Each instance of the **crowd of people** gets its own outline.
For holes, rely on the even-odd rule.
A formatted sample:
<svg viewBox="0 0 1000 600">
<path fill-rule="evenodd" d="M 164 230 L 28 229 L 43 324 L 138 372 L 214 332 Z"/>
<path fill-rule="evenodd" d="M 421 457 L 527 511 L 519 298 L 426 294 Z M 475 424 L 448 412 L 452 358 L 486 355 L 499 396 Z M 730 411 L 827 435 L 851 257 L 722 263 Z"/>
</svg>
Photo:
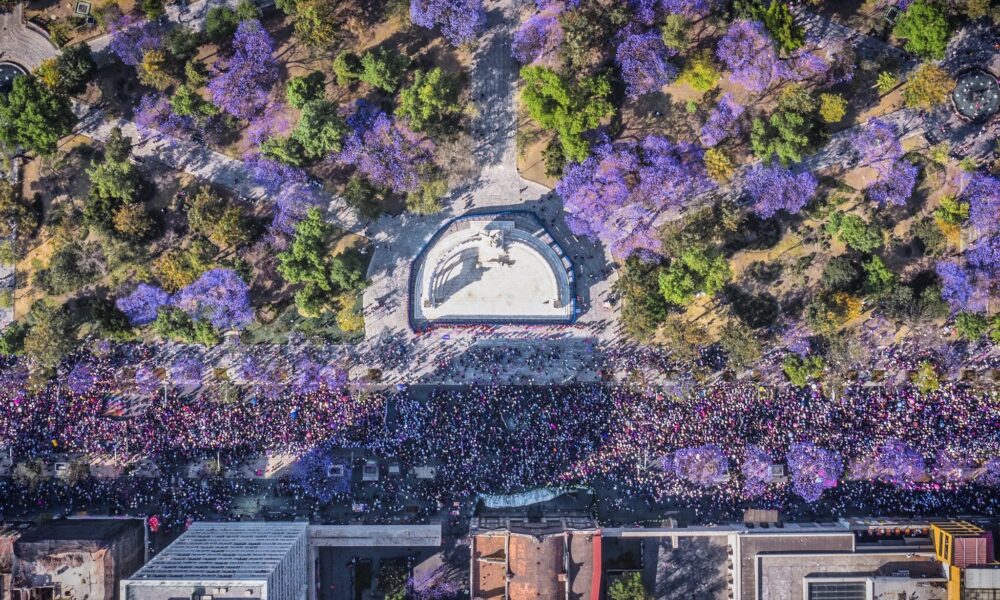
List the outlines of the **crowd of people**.
<svg viewBox="0 0 1000 600">
<path fill-rule="evenodd" d="M 944 507 L 980 513 L 1000 510 L 1000 465 L 1000 405 L 996 392 L 947 381 L 936 392 L 922 393 L 907 383 L 876 384 L 864 378 L 833 395 L 814 385 L 799 390 L 764 387 L 757 383 L 723 381 L 667 387 L 613 383 L 561 386 L 480 385 L 421 388 L 317 385 L 304 394 L 292 386 L 206 386 L 195 391 L 166 387 L 140 395 L 122 381 L 136 370 L 127 365 L 146 356 L 140 349 L 124 347 L 86 355 L 88 379 L 77 374 L 72 386 L 58 379 L 36 389 L 28 385 L 28 372 L 10 360 L 0 370 L 0 443 L 16 464 L 57 453 L 80 453 L 134 464 L 141 460 L 157 465 L 159 474 L 151 479 L 125 478 L 126 484 L 93 478 L 68 486 L 52 481 L 32 484 L 35 501 L 22 502 L 23 494 L 2 494 L 11 500 L 0 512 L 56 503 L 79 507 L 101 506 L 123 511 L 161 505 L 164 522 L 180 522 L 194 515 L 230 513 L 234 497 L 251 490 L 252 482 L 215 480 L 210 485 L 193 482 L 178 467 L 213 455 L 223 465 L 238 465 L 265 451 L 299 454 L 353 449 L 400 464 L 404 474 L 417 465 L 434 465 L 436 478 L 419 483 L 385 476 L 377 483 L 361 483 L 359 477 L 332 496 L 318 497 L 291 476 L 278 489 L 293 503 L 314 511 L 358 497 L 374 498 L 372 511 L 390 513 L 415 502 L 439 508 L 470 500 L 480 493 L 507 493 L 552 486 L 584 485 L 593 489 L 606 513 L 671 506 L 703 507 L 702 518 L 710 520 L 750 505 L 803 506 L 795 485 L 780 478 L 749 487 L 744 466 L 749 451 L 778 465 L 791 463 L 787 454 L 793 445 L 809 443 L 835 457 L 843 470 L 823 475 L 833 483 L 817 504 L 832 512 L 922 513 Z M 707 446 L 721 450 L 712 467 L 724 469 L 703 486 L 677 475 L 670 462 L 678 450 Z M 559 357 L 511 354 L 489 349 L 469 358 L 481 369 L 489 363 L 530 359 L 539 363 Z M 905 476 L 872 468 L 874 464 L 891 464 L 886 447 L 908 458 Z M 618 357 L 649 370 L 670 368 L 657 354 Z"/>
</svg>

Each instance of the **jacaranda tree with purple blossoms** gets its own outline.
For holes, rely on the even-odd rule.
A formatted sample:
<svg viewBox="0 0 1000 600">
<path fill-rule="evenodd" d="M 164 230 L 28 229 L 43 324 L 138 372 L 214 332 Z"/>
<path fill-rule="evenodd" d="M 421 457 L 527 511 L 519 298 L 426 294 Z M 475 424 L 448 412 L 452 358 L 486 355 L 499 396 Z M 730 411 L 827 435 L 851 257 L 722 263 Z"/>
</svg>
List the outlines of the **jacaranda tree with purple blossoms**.
<svg viewBox="0 0 1000 600">
<path fill-rule="evenodd" d="M 292 471 L 293 476 L 306 493 L 323 503 L 331 502 L 337 495 L 346 494 L 350 491 L 351 472 L 350 465 L 344 460 L 335 459 L 330 448 L 324 446 L 318 446 L 303 454 L 296 463 Z M 343 474 L 339 476 L 333 476 L 334 468 L 339 465 L 343 470 Z"/>
<path fill-rule="evenodd" d="M 911 483 L 919 480 L 926 476 L 927 471 L 924 458 L 920 453 L 899 439 L 893 439 L 886 442 L 879 450 L 878 457 L 876 463 L 880 477 L 890 482 L 897 484 Z"/>
<path fill-rule="evenodd" d="M 728 476 L 729 460 L 720 447 L 714 444 L 707 444 L 702 446 L 680 449 L 675 452 L 673 459 L 673 470 L 678 477 L 700 486 L 711 486 L 725 481 Z"/>
<path fill-rule="evenodd" d="M 512 54 L 519 63 L 528 64 L 541 59 L 551 54 L 558 49 L 563 40 L 563 31 L 557 16 L 556 12 L 544 12 L 533 15 L 526 20 L 513 35 L 511 46 Z"/>
<path fill-rule="evenodd" d="M 980 313 L 986 311 L 989 298 L 989 279 L 985 277 L 978 277 L 977 273 L 969 271 L 962 265 L 955 261 L 939 261 L 936 265 L 936 272 L 941 282 L 941 296 L 949 305 L 953 312 L 962 312 Z"/>
<path fill-rule="evenodd" d="M 169 377 L 171 382 L 177 385 L 188 386 L 194 386 L 201 383 L 204 375 L 205 364 L 198 356 L 184 356 L 176 358 L 171 365 L 169 372 Z"/>
<path fill-rule="evenodd" d="M 810 503 L 818 501 L 825 490 L 835 487 L 843 472 L 843 461 L 837 452 L 819 447 L 811 442 L 791 444 L 786 456 L 787 463 L 792 475 L 793 490 L 805 500 Z"/>
<path fill-rule="evenodd" d="M 223 110 L 240 119 L 250 120 L 264 111 L 268 104 L 269 93 L 279 77 L 279 66 L 273 55 L 273 44 L 272 39 L 256 19 L 241 21 L 233 38 L 234 54 L 225 67 L 209 82 L 208 87 L 214 103 Z"/>
<path fill-rule="evenodd" d="M 130 294 L 118 298 L 115 303 L 117 308 L 124 313 L 133 326 L 145 325 L 153 322 L 156 318 L 159 308 L 168 304 L 170 299 L 170 295 L 159 287 L 140 282 Z"/>
<path fill-rule="evenodd" d="M 333 157 L 340 163 L 352 165 L 373 184 L 378 187 L 391 189 L 397 193 L 413 192 L 419 188 L 422 174 L 431 167 L 431 152 L 425 143 L 419 142 L 417 136 L 401 125 L 395 122 L 384 112 L 372 104 L 358 100 L 353 113 L 345 119 L 350 130 L 343 143 L 343 149 Z"/>
<path fill-rule="evenodd" d="M 139 132 L 146 135 L 156 132 L 176 137 L 186 137 L 196 130 L 195 120 L 191 117 L 178 115 L 173 111 L 169 98 L 159 93 L 152 93 L 143 96 L 140 100 L 135 112 L 134 121 Z"/>
<path fill-rule="evenodd" d="M 174 304 L 194 319 L 207 319 L 217 329 L 242 329 L 253 321 L 253 312 L 250 303 L 248 286 L 238 274 L 229 269 L 212 269 L 201 275 L 196 281 L 179 292 Z"/>
<path fill-rule="evenodd" d="M 911 196 L 916 183 L 918 172 L 918 167 L 903 159 L 899 159 L 894 162 L 885 173 L 881 173 L 867 189 L 868 198 L 876 202 L 880 205 L 890 205 L 903 206 Z"/>
<path fill-rule="evenodd" d="M 593 155 L 580 163 L 569 165 L 556 188 L 563 200 L 567 223 L 574 234 L 598 239 L 612 250 L 615 255 L 624 258 L 641 249 L 659 253 L 661 245 L 654 224 L 656 217 L 667 208 L 681 206 L 694 196 L 712 189 L 713 185 L 706 175 L 700 147 L 687 143 L 675 143 L 661 136 L 650 136 L 639 142 L 603 143 L 595 147 Z"/>
<path fill-rule="evenodd" d="M 442 33 L 454 47 L 474 41 L 485 28 L 486 20 L 486 14 L 481 0 L 410 0 L 410 16 L 413 23 L 422 27 L 432 29 L 436 26 L 440 26 Z"/>
<path fill-rule="evenodd" d="M 109 49 L 125 64 L 131 66 L 139 65 L 147 51 L 160 47 L 162 43 L 162 36 L 156 25 L 135 14 L 129 13 L 111 21 L 108 25 L 108 31 L 110 36 Z"/>
<path fill-rule="evenodd" d="M 880 175 L 888 173 L 903 155 L 903 150 L 895 126 L 890 123 L 874 117 L 855 131 L 850 137 L 850 145 L 858 156 L 858 166 L 868 166 L 874 168 Z"/>
<path fill-rule="evenodd" d="M 784 211 L 790 214 L 797 214 L 815 195 L 818 182 L 810 172 L 795 173 L 783 166 L 776 164 L 771 166 L 755 165 L 747 172 L 744 182 L 746 192 L 753 204 L 753 211 L 762 218 L 770 218 L 780 211 Z"/>
<path fill-rule="evenodd" d="M 66 377 L 66 384 L 70 391 L 77 395 L 84 395 L 91 391 L 97 384 L 97 376 L 93 368 L 87 362 L 81 361 L 76 364 Z"/>
<path fill-rule="evenodd" d="M 759 446 L 750 445 L 746 449 L 743 461 L 740 468 L 744 482 L 743 488 L 746 495 L 751 496 L 758 496 L 764 492 L 770 479 L 770 467 L 773 461 L 769 453 Z"/>
<path fill-rule="evenodd" d="M 1000 179 L 978 171 L 972 177 L 962 193 L 962 200 L 969 203 L 969 221 L 980 233 L 991 233 L 1000 231 Z"/>
<path fill-rule="evenodd" d="M 654 31 L 643 33 L 634 33 L 626 32 L 616 51 L 615 61 L 621 71 L 629 96 L 633 98 L 656 91 L 676 78 L 677 68 L 667 60 L 676 52 L 666 47 L 660 35 Z"/>
<path fill-rule="evenodd" d="M 725 64 L 730 73 L 730 80 L 755 93 L 763 92 L 780 78 L 781 67 L 776 47 L 763 24 L 756 21 L 738 20 L 731 25 L 719 43 L 716 52 L 717 57 Z"/>
<path fill-rule="evenodd" d="M 701 131 L 701 141 L 707 147 L 714 147 L 723 140 L 739 133 L 739 120 L 745 111 L 745 107 L 737 103 L 730 93 L 725 92 L 714 107 Z"/>
</svg>

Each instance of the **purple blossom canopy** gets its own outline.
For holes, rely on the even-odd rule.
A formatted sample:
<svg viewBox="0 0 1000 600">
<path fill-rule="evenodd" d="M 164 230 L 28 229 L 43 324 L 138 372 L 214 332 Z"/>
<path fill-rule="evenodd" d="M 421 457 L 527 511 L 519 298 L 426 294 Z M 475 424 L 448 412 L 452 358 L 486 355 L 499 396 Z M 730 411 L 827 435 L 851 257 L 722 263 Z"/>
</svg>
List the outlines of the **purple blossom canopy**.
<svg viewBox="0 0 1000 600">
<path fill-rule="evenodd" d="M 354 112 L 345 120 L 350 130 L 344 141 L 343 149 L 334 156 L 338 162 L 352 165 L 376 186 L 389 188 L 398 193 L 412 192 L 419 188 L 421 172 L 431 165 L 431 152 L 424 144 L 418 143 L 417 136 L 398 123 L 394 123 L 388 115 L 377 107 L 364 101 L 357 101 Z"/>
<path fill-rule="evenodd" d="M 175 304 L 193 318 L 209 320 L 214 327 L 221 329 L 243 329 L 254 319 L 249 297 L 249 288 L 239 275 L 229 269 L 213 269 L 202 274 L 196 281 L 179 292 Z"/>
<path fill-rule="evenodd" d="M 676 452 L 673 459 L 673 467 L 677 476 L 700 486 L 711 486 L 725 481 L 728 474 L 729 460 L 720 447 L 714 444 L 708 444 L 703 446 L 681 449 Z"/>
<path fill-rule="evenodd" d="M 859 166 L 869 166 L 875 169 L 881 176 L 889 173 L 897 162 L 903 155 L 903 149 L 894 125 L 877 118 L 873 118 L 854 132 L 851 137 L 850 143 L 859 157 Z"/>
<path fill-rule="evenodd" d="M 159 48 L 162 42 L 162 37 L 154 24 L 141 17 L 131 13 L 122 15 L 108 24 L 108 30 L 110 37 L 109 49 L 125 64 L 131 66 L 139 65 L 145 53 L 149 50 Z"/>
<path fill-rule="evenodd" d="M 278 102 L 268 103 L 263 112 L 253 117 L 247 129 L 247 138 L 252 145 L 257 147 L 271 137 L 288 135 L 293 127 L 293 123 L 286 113 L 287 107 L 284 103 Z"/>
<path fill-rule="evenodd" d="M 755 165 L 747 172 L 744 182 L 746 192 L 753 203 L 753 211 L 762 218 L 769 218 L 782 210 L 790 214 L 797 214 L 815 195 L 818 182 L 810 172 L 795 173 L 783 166 L 776 164 L 771 166 Z"/>
<path fill-rule="evenodd" d="M 297 225 L 306 215 L 310 208 L 323 206 L 319 195 L 320 189 L 316 185 L 295 183 L 282 188 L 275 200 L 274 213 L 271 225 L 271 234 L 277 236 L 293 236 Z"/>
<path fill-rule="evenodd" d="M 818 501 L 825 490 L 835 487 L 843 471 L 843 461 L 837 452 L 819 447 L 811 442 L 791 444 L 786 456 L 787 463 L 792 475 L 793 490 L 805 500 L 810 503 Z"/>
<path fill-rule="evenodd" d="M 677 68 L 667 60 L 674 52 L 666 47 L 660 35 L 654 31 L 643 33 L 626 33 L 616 52 L 616 63 L 621 70 L 629 96 L 634 98 L 645 94 L 657 91 L 663 86 L 673 81 L 677 74 Z"/>
<path fill-rule="evenodd" d="M 95 386 L 97 382 L 97 376 L 92 367 L 87 362 L 78 362 L 68 374 L 66 378 L 67 387 L 76 395 L 84 395 L 91 391 Z"/>
<path fill-rule="evenodd" d="M 201 359 L 193 356 L 187 357 L 180 357 L 176 359 L 171 366 L 170 371 L 170 378 L 173 383 L 185 386 L 194 386 L 199 385 L 202 381 L 204 373 L 204 365 Z"/>
<path fill-rule="evenodd" d="M 330 502 L 338 495 L 346 494 L 350 491 L 351 469 L 347 461 L 335 458 L 327 447 L 315 447 L 300 457 L 296 463 L 292 471 L 293 476 L 307 494 L 324 503 Z M 334 467 L 340 465 L 343 469 L 343 476 L 332 476 Z"/>
<path fill-rule="evenodd" d="M 641 249 L 659 253 L 660 247 L 654 220 L 665 209 L 683 205 L 694 196 L 712 189 L 713 185 L 706 175 L 700 147 L 687 143 L 676 144 L 661 136 L 650 136 L 639 142 L 602 143 L 594 147 L 593 155 L 581 163 L 569 165 L 556 188 L 563 200 L 567 224 L 574 234 L 596 238 L 609 247 L 616 256 L 626 257 Z"/>
<path fill-rule="evenodd" d="M 333 390 L 341 388 L 348 380 L 345 372 L 331 365 L 326 365 L 308 358 L 303 358 L 296 362 L 294 371 L 295 375 L 292 384 L 293 390 L 299 394 L 308 394 L 317 392 L 322 388 Z"/>
<path fill-rule="evenodd" d="M 900 440 L 894 439 L 888 441 L 880 448 L 877 460 L 877 467 L 881 477 L 895 484 L 902 484 L 914 482 L 926 476 L 926 466 L 923 456 L 911 447 Z"/>
<path fill-rule="evenodd" d="M 719 0 L 660 0 L 660 4 L 664 12 L 674 14 L 681 14 L 689 17 L 702 16 L 708 14 Z"/>
<path fill-rule="evenodd" d="M 770 479 L 769 469 L 773 461 L 770 455 L 762 447 L 750 445 L 746 449 L 741 469 L 744 480 L 744 493 L 750 496 L 757 496 L 763 493 Z"/>
<path fill-rule="evenodd" d="M 155 370 L 150 367 L 144 365 L 137 368 L 135 372 L 134 380 L 136 388 L 141 394 L 149 394 L 157 390 L 160 384 L 160 379 Z"/>
<path fill-rule="evenodd" d="M 159 287 L 140 282 L 131 294 L 116 299 L 116 307 L 126 315 L 133 326 L 138 326 L 150 323 L 156 319 L 159 308 L 169 303 L 170 295 Z"/>
<path fill-rule="evenodd" d="M 169 100 L 165 95 L 158 93 L 153 93 L 142 96 L 135 112 L 134 121 L 138 131 L 145 136 L 154 133 L 161 133 L 175 137 L 186 137 L 195 130 L 195 122 L 193 118 L 181 116 L 174 113 Z"/>
<path fill-rule="evenodd" d="M 534 62 L 554 52 L 561 45 L 563 38 L 563 31 L 556 14 L 550 12 L 536 14 L 527 19 L 514 34 L 511 45 L 512 54 L 519 63 L 526 64 Z"/>
<path fill-rule="evenodd" d="M 270 90 L 279 78 L 279 66 L 273 55 L 273 42 L 258 20 L 251 19 L 240 22 L 233 39 L 234 54 L 226 67 L 209 82 L 208 87 L 215 104 L 225 111 L 240 119 L 250 120 L 264 112 L 268 104 Z"/>
<path fill-rule="evenodd" d="M 249 169 L 254 182 L 264 187 L 267 192 L 273 194 L 292 186 L 304 184 L 309 180 L 305 172 L 300 169 L 263 156 L 255 151 L 244 156 L 244 163 Z"/>
<path fill-rule="evenodd" d="M 985 174 L 977 171 L 972 177 L 970 181 L 963 191 L 962 196 L 963 200 L 969 203 L 969 213 L 970 221 L 980 232 L 989 233 L 1000 231 L 1000 179 Z"/>
<path fill-rule="evenodd" d="M 413 23 L 422 27 L 431 29 L 440 24 L 442 34 L 452 45 L 457 46 L 471 42 L 485 29 L 486 21 L 486 14 L 482 4 L 482 0 L 410 0 L 410 16 Z"/>
<path fill-rule="evenodd" d="M 780 62 L 781 73 L 784 78 L 797 82 L 823 80 L 831 68 L 831 64 L 825 59 L 812 51 L 803 50 L 798 52 L 788 60 Z"/>
<path fill-rule="evenodd" d="M 1000 275 L 1000 232 L 995 234 L 983 237 L 977 241 L 965 252 L 965 256 L 970 267 L 984 276 L 993 277 Z"/>
<path fill-rule="evenodd" d="M 936 266 L 936 272 L 940 280 L 942 289 L 941 293 L 942 297 L 949 305 L 953 312 L 963 311 L 980 313 L 986 311 L 989 297 L 988 279 L 984 277 L 977 278 L 955 261 L 939 261 Z"/>
<path fill-rule="evenodd" d="M 779 79 L 781 69 L 775 44 L 763 25 L 756 21 L 738 20 L 731 25 L 719 43 L 716 52 L 717 56 L 726 66 L 730 73 L 730 80 L 755 93 L 762 92 Z"/>
<path fill-rule="evenodd" d="M 867 190 L 868 197 L 881 205 L 889 205 L 904 206 L 912 194 L 917 179 L 918 167 L 900 158 L 894 162 L 885 173 L 880 174 Z"/>
<path fill-rule="evenodd" d="M 725 93 L 713 109 L 701 131 L 701 142 L 708 147 L 714 147 L 726 138 L 739 133 L 739 119 L 745 111 L 745 107 L 737 103 L 731 93 Z"/>
</svg>

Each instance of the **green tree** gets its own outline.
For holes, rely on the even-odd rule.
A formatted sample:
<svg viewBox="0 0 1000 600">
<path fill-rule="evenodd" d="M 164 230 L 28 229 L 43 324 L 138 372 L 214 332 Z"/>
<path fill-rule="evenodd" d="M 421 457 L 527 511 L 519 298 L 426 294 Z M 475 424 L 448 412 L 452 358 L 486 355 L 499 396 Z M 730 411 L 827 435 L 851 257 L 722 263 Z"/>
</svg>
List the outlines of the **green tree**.
<svg viewBox="0 0 1000 600">
<path fill-rule="evenodd" d="M 686 83 L 698 92 L 705 92 L 716 86 L 721 75 L 712 57 L 711 53 L 703 52 L 690 59 L 678 77 L 678 81 Z"/>
<path fill-rule="evenodd" d="M 409 64 L 409 58 L 395 51 L 384 48 L 376 48 L 365 53 L 360 60 L 361 68 L 360 80 L 375 88 L 392 94 L 398 87 Z"/>
<path fill-rule="evenodd" d="M 253 0 L 241 0 L 237 6 L 236 10 L 236 14 L 239 21 L 258 20 L 262 17 L 262 11 Z"/>
<path fill-rule="evenodd" d="M 135 166 L 127 161 L 106 160 L 86 170 L 91 184 L 87 202 L 84 207 L 84 218 L 88 223 L 107 229 L 111 228 L 114 214 L 119 206 L 138 201 L 142 185 L 142 180 Z"/>
<path fill-rule="evenodd" d="M 660 29 L 661 33 L 661 37 L 665 46 L 679 52 L 685 50 L 690 45 L 687 36 L 687 30 L 689 26 L 687 19 L 682 14 L 671 13 L 665 17 L 664 22 Z"/>
<path fill-rule="evenodd" d="M 198 53 L 202 40 L 201 34 L 186 26 L 179 26 L 170 30 L 165 39 L 165 47 L 173 59 L 173 64 L 182 63 L 186 63 L 194 58 Z"/>
<path fill-rule="evenodd" d="M 725 182 L 730 180 L 735 173 L 735 169 L 729 156 L 722 150 L 716 147 L 706 149 L 703 156 L 703 160 L 708 176 L 718 182 Z"/>
<path fill-rule="evenodd" d="M 193 88 L 199 88 L 205 85 L 208 80 L 208 69 L 202 61 L 195 59 L 190 59 L 185 65 L 184 72 L 186 83 Z"/>
<path fill-rule="evenodd" d="M 344 86 L 359 80 L 363 72 L 363 68 L 360 59 L 355 53 L 345 51 L 338 54 L 334 60 L 333 65 L 333 70 L 336 77 L 337 85 Z"/>
<path fill-rule="evenodd" d="M 672 261 L 668 268 L 659 274 L 659 288 L 667 302 L 681 306 L 688 304 L 697 294 L 703 293 L 713 295 L 722 288 L 731 277 L 731 270 L 725 258 L 721 256 L 712 256 L 698 249 L 691 249 L 683 252 L 680 257 Z"/>
<path fill-rule="evenodd" d="M 796 387 L 803 387 L 811 380 L 819 378 L 822 374 L 824 367 L 824 362 L 822 358 L 817 356 L 812 356 L 803 358 L 795 354 L 790 354 L 785 356 L 782 363 L 782 368 L 792 385 Z"/>
<path fill-rule="evenodd" d="M 161 91 L 165 90 L 172 85 L 174 81 L 168 69 L 169 62 L 167 54 L 163 50 L 155 49 L 150 49 L 145 52 L 141 62 L 138 67 L 138 77 L 140 82 Z"/>
<path fill-rule="evenodd" d="M 784 164 L 788 164 L 801 161 L 804 154 L 813 147 L 817 139 L 815 114 L 817 103 L 802 86 L 791 86 L 784 90 L 779 98 L 778 106 L 766 121 L 759 117 L 753 119 L 751 129 L 751 147 L 755 155 L 764 162 L 776 157 Z"/>
<path fill-rule="evenodd" d="M 302 108 L 300 119 L 291 137 L 300 144 L 306 158 L 313 160 L 317 160 L 341 149 L 342 141 L 347 132 L 347 127 L 339 114 L 335 103 L 324 100 L 317 100 L 306 103 Z"/>
<path fill-rule="evenodd" d="M 608 588 L 608 596 L 609 600 L 652 600 L 652 596 L 647 591 L 641 580 L 641 573 L 637 572 L 632 572 L 621 576 L 614 580 Z"/>
<path fill-rule="evenodd" d="M 84 259 L 83 248 L 77 242 L 65 242 L 59 244 L 50 256 L 47 268 L 36 271 L 36 277 L 40 287 L 50 294 L 59 295 L 74 292 L 93 280 L 96 276 L 96 272 Z"/>
<path fill-rule="evenodd" d="M 833 258 L 825 265 L 820 278 L 820 284 L 825 291 L 846 291 L 850 292 L 858 289 L 861 279 L 861 273 L 857 264 L 847 256 L 838 256 Z"/>
<path fill-rule="evenodd" d="M 918 367 L 918 369 L 911 374 L 911 380 L 920 392 L 925 394 L 935 392 L 940 386 L 940 382 L 936 367 L 929 361 L 924 361 Z"/>
<path fill-rule="evenodd" d="M 721 328 L 719 343 L 728 358 L 728 365 L 735 369 L 744 369 L 754 364 L 761 357 L 761 346 L 756 334 L 749 326 L 738 320 L 730 320 Z"/>
<path fill-rule="evenodd" d="M 416 191 L 408 194 L 406 200 L 406 206 L 407 210 L 415 214 L 421 215 L 436 214 L 442 210 L 441 200 L 448 191 L 448 185 L 446 180 L 441 178 L 432 178 L 432 179 L 421 181 L 420 188 Z"/>
<path fill-rule="evenodd" d="M 305 152 L 300 142 L 297 139 L 290 137 L 275 136 L 267 139 L 260 145 L 259 149 L 261 154 L 266 157 L 293 166 L 300 166 L 306 161 Z"/>
<path fill-rule="evenodd" d="M 27 150 L 48 156 L 56 151 L 58 141 L 70 132 L 76 121 L 69 100 L 65 95 L 52 91 L 42 84 L 32 74 L 13 79 L 12 90 L 5 96 L 0 94 L 0 145 L 12 149 L 20 146 Z"/>
<path fill-rule="evenodd" d="M 398 105 L 394 113 L 403 117 L 414 130 L 421 131 L 433 125 L 439 124 L 447 118 L 460 112 L 461 108 L 458 103 L 458 86 L 455 78 L 438 67 L 428 71 L 416 70 L 412 84 L 401 91 Z"/>
<path fill-rule="evenodd" d="M 597 127 L 603 119 L 612 116 L 616 110 L 609 99 L 611 88 L 608 78 L 600 76 L 584 77 L 575 85 L 549 68 L 533 65 L 521 68 L 521 103 L 532 118 L 541 126 L 557 133 L 565 156 L 570 161 L 581 162 L 589 155 L 589 145 L 582 134 Z"/>
<path fill-rule="evenodd" d="M 985 315 L 968 312 L 961 312 L 956 316 L 955 329 L 961 338 L 970 341 L 977 341 L 987 334 L 990 328 L 990 324 L 988 319 Z"/>
<path fill-rule="evenodd" d="M 919 242 L 922 247 L 922 254 L 930 256 L 937 256 L 943 254 L 947 246 L 947 239 L 936 219 L 932 217 L 928 217 L 918 221 L 911 226 L 911 233 Z"/>
<path fill-rule="evenodd" d="M 893 73 L 886 71 L 882 71 L 878 73 L 875 86 L 878 91 L 883 94 L 886 94 L 896 87 L 899 81 L 898 77 Z"/>
<path fill-rule="evenodd" d="M 903 91 L 903 96 L 906 106 L 913 108 L 931 108 L 945 102 L 955 86 L 955 82 L 943 68 L 931 63 L 924 63 L 914 71 L 908 80 Z"/>
<path fill-rule="evenodd" d="M 107 138 L 104 143 L 104 154 L 106 160 L 114 162 L 126 162 L 131 155 L 132 143 L 131 138 L 124 135 L 120 127 L 115 126 L 111 130 Z"/>
<path fill-rule="evenodd" d="M 83 42 L 63 49 L 56 63 L 60 77 L 61 88 L 68 93 L 76 93 L 82 90 L 91 79 L 96 71 L 96 64 L 92 56 L 90 46 Z"/>
<path fill-rule="evenodd" d="M 831 235 L 835 234 L 844 243 L 849 247 L 860 252 L 869 253 L 881 247 L 883 243 L 883 236 L 881 231 L 877 226 L 870 224 L 858 215 L 837 212 L 830 215 L 827 225 L 827 230 Z"/>
<path fill-rule="evenodd" d="M 846 114 L 847 106 L 847 101 L 841 94 L 826 93 L 822 93 L 819 98 L 820 103 L 819 112 L 820 118 L 826 123 L 831 124 L 840 122 Z"/>
<path fill-rule="evenodd" d="M 219 110 L 215 105 L 205 99 L 190 85 L 185 84 L 177 87 L 170 99 L 171 107 L 175 113 L 181 116 L 188 116 L 198 118 L 210 116 L 218 114 Z"/>
<path fill-rule="evenodd" d="M 614 286 L 614 290 L 622 299 L 622 323 L 627 333 L 636 340 L 645 341 L 650 339 L 660 326 L 669 317 L 670 306 L 659 290 L 659 276 L 663 268 L 656 262 L 639 260 L 635 255 L 625 261 L 624 267 Z"/>
<path fill-rule="evenodd" d="M 7 240 L 15 236 L 19 238 L 26 238 L 29 233 L 36 226 L 34 214 L 28 206 L 22 202 L 17 189 L 6 179 L 0 179 L 0 229 L 0 240 Z"/>
<path fill-rule="evenodd" d="M 15 356 L 23 353 L 24 345 L 24 341 L 28 328 L 27 324 L 22 321 L 15 321 L 3 329 L 0 329 L 0 355 L 5 356 Z"/>
<path fill-rule="evenodd" d="M 361 216 L 367 219 L 374 219 L 381 215 L 383 204 L 388 196 L 388 190 L 377 188 L 362 176 L 354 175 L 349 180 L 342 194 L 347 204 L 359 212 Z"/>
<path fill-rule="evenodd" d="M 753 0 L 749 2 L 741 3 L 746 7 L 744 11 L 748 13 L 748 17 L 753 20 L 761 21 L 781 49 L 786 52 L 791 52 L 798 49 L 804 44 L 805 38 L 804 28 L 795 24 L 795 19 L 788 6 L 784 1 L 774 0 L 767 2 Z"/>
<path fill-rule="evenodd" d="M 75 349 L 76 341 L 76 327 L 67 309 L 63 306 L 59 306 L 40 299 L 34 303 L 26 317 L 29 327 L 24 339 L 24 353 L 44 371 L 54 369 L 65 356 Z"/>
<path fill-rule="evenodd" d="M 893 36 L 906 40 L 906 49 L 923 57 L 937 59 L 943 58 L 950 34 L 950 30 L 946 15 L 942 9 L 927 0 L 914 0 L 899 17 L 893 29 Z"/>
<path fill-rule="evenodd" d="M 831 333 L 847 322 L 859 316 L 861 307 L 861 300 L 854 295 L 841 291 L 830 293 L 819 294 L 806 306 L 805 317 L 807 322 L 814 331 L 825 333 Z"/>
<path fill-rule="evenodd" d="M 865 286 L 868 292 L 876 295 L 885 293 L 897 285 L 897 276 L 887 266 L 881 257 L 874 256 L 862 265 L 865 272 Z"/>
<path fill-rule="evenodd" d="M 204 26 L 204 31 L 209 40 L 217 44 L 230 41 L 239 23 L 239 18 L 234 10 L 226 6 L 216 6 L 209 9 L 205 17 Z"/>
<path fill-rule="evenodd" d="M 969 203 L 957 200 L 955 196 L 951 195 L 946 195 L 941 198 L 939 206 L 934 212 L 934 216 L 947 224 L 960 226 L 968 220 L 969 216 Z"/>
<path fill-rule="evenodd" d="M 113 224 L 114 231 L 124 238 L 134 241 L 140 241 L 148 237 L 153 232 L 154 222 L 142 203 L 134 202 L 121 205 L 114 211 Z"/>
<path fill-rule="evenodd" d="M 165 14 L 165 8 L 163 0 L 142 0 L 141 6 L 144 16 L 151 21 L 156 21 Z"/>
<path fill-rule="evenodd" d="M 229 202 L 217 195 L 207 186 L 202 186 L 187 205 L 187 216 L 189 227 L 194 231 L 207 238 L 220 248 L 238 247 L 247 244 L 251 239 L 251 230 L 246 212 L 240 204 Z"/>
<path fill-rule="evenodd" d="M 288 83 L 286 87 L 286 97 L 290 105 L 297 109 L 302 109 L 307 103 L 323 99 L 325 94 L 325 74 L 319 71 L 315 71 L 303 76 L 293 77 Z"/>
<path fill-rule="evenodd" d="M 334 45 L 337 39 L 338 30 L 335 9 L 335 4 L 326 0 L 297 0 L 295 11 L 295 36 L 307 46 L 316 49 L 327 49 Z"/>
<path fill-rule="evenodd" d="M 172 307 L 168 307 L 159 309 L 156 320 L 152 324 L 153 332 L 165 339 L 187 343 L 194 343 L 212 347 L 221 341 L 219 334 L 208 321 L 200 320 L 194 320 L 182 310 Z"/>
</svg>

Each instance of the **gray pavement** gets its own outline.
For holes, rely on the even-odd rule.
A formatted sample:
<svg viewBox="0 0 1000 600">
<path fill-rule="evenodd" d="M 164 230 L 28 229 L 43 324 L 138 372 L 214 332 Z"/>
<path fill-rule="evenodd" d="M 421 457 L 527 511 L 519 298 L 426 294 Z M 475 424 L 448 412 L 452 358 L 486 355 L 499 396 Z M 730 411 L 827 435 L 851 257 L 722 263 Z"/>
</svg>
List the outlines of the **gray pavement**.
<svg viewBox="0 0 1000 600">
<path fill-rule="evenodd" d="M 7 61 L 12 61 L 31 71 L 41 65 L 45 60 L 56 57 L 59 52 L 49 39 L 46 34 L 36 27 L 25 22 L 23 13 L 24 9 L 24 4 L 16 4 L 10 12 L 0 13 L 0 62 Z"/>
</svg>

